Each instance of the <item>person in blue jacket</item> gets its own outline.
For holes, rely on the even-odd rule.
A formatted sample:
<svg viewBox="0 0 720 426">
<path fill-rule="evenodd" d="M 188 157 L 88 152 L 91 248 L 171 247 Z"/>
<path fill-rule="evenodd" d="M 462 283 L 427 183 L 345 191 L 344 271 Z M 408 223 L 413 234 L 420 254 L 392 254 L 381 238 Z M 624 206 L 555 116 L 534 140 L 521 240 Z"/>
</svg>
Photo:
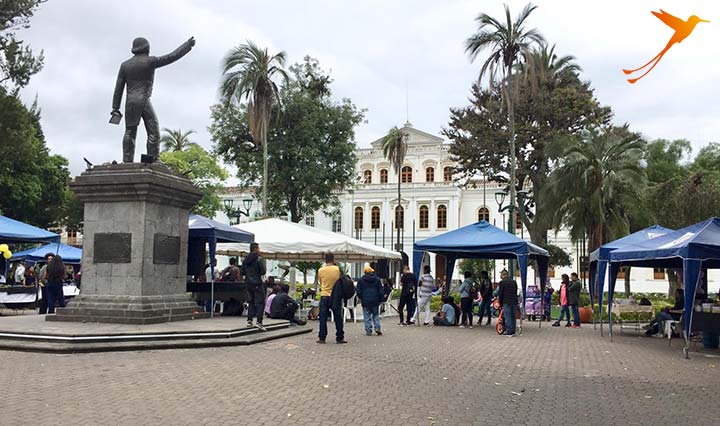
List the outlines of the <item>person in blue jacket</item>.
<svg viewBox="0 0 720 426">
<path fill-rule="evenodd" d="M 357 283 L 357 296 L 360 298 L 363 309 L 363 313 L 366 335 L 372 335 L 373 327 L 378 336 L 382 335 L 379 312 L 379 306 L 383 300 L 384 295 L 383 288 L 380 280 L 376 275 L 373 268 L 367 263 L 364 268 L 364 274 Z"/>
</svg>

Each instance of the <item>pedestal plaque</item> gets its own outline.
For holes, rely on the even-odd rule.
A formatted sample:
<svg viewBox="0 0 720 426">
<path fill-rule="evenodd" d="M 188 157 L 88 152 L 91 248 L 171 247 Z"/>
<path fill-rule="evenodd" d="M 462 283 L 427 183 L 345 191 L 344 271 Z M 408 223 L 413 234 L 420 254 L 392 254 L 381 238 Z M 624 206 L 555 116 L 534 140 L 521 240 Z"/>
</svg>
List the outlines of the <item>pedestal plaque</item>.
<svg viewBox="0 0 720 426">
<path fill-rule="evenodd" d="M 56 309 L 56 315 L 47 315 L 46 320 L 63 321 L 84 321 L 143 324 L 192 319 L 198 306 L 186 295 L 186 268 L 188 237 L 188 212 L 203 195 L 188 179 L 174 173 L 163 164 L 125 163 L 123 164 L 97 166 L 77 177 L 70 187 L 84 204 L 84 226 L 81 295 L 72 300 L 67 307 Z"/>
</svg>

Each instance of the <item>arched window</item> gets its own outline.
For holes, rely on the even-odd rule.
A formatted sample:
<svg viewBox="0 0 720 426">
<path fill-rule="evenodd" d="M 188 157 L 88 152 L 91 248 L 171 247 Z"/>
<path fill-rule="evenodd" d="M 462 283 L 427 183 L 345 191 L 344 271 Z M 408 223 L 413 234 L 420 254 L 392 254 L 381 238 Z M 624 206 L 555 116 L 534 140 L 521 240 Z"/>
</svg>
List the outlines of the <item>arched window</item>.
<svg viewBox="0 0 720 426">
<path fill-rule="evenodd" d="M 422 229 L 428 229 L 429 227 L 429 209 L 427 205 L 422 205 L 419 209 L 419 228 Z"/>
<path fill-rule="evenodd" d="M 381 169 L 380 172 L 380 182 L 381 184 L 388 183 L 388 170 L 386 169 Z"/>
<path fill-rule="evenodd" d="M 363 183 L 368 184 L 372 183 L 372 171 L 370 170 L 365 170 L 363 173 Z"/>
<path fill-rule="evenodd" d="M 453 168 L 449 166 L 445 166 L 443 170 L 443 181 L 446 182 L 452 182 Z"/>
<path fill-rule="evenodd" d="M 359 229 L 362 230 L 363 228 L 363 224 L 364 220 L 363 215 L 363 208 L 361 207 L 356 207 L 355 210 L 354 217 L 354 221 L 355 229 Z"/>
<path fill-rule="evenodd" d="M 401 182 L 404 183 L 408 183 L 412 182 L 412 168 L 409 166 L 403 166 L 401 170 Z"/>
<path fill-rule="evenodd" d="M 428 167 L 425 169 L 426 177 L 426 182 L 434 182 L 434 168 L 432 167 Z"/>
<path fill-rule="evenodd" d="M 402 206 L 397 206 L 395 209 L 395 227 L 396 229 L 400 229 L 404 228 L 404 210 Z"/>
<path fill-rule="evenodd" d="M 447 227 L 447 207 L 444 205 L 439 205 L 437 208 L 437 228 L 442 229 L 448 228 Z"/>
<path fill-rule="evenodd" d="M 490 213 L 488 208 L 484 207 L 482 207 L 478 209 L 478 221 L 483 221 L 489 222 L 490 217 Z"/>
<path fill-rule="evenodd" d="M 518 231 L 522 230 L 523 226 L 521 218 L 521 216 L 518 210 L 515 210 L 515 225 L 516 231 Z"/>
<path fill-rule="evenodd" d="M 376 206 L 375 206 L 371 208 L 371 229 L 379 229 L 380 227 L 380 207 Z"/>
</svg>

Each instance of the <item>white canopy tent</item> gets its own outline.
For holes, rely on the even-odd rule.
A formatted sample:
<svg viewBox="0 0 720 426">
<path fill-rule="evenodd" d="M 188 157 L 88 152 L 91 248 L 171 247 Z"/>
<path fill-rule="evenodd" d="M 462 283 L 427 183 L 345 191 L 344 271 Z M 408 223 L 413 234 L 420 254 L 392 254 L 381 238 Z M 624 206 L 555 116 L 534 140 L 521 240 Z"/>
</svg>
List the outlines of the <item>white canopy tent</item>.
<svg viewBox="0 0 720 426">
<path fill-rule="evenodd" d="M 255 235 L 255 242 L 259 243 L 263 258 L 269 259 L 284 260 L 293 262 L 302 261 L 323 261 L 324 253 L 332 253 L 337 261 L 346 262 L 361 262 L 382 259 L 401 259 L 401 255 L 397 252 L 338 233 L 322 230 L 302 224 L 272 218 L 234 225 L 234 227 Z M 217 253 L 221 255 L 240 256 L 247 254 L 249 244 L 219 243 Z"/>
</svg>

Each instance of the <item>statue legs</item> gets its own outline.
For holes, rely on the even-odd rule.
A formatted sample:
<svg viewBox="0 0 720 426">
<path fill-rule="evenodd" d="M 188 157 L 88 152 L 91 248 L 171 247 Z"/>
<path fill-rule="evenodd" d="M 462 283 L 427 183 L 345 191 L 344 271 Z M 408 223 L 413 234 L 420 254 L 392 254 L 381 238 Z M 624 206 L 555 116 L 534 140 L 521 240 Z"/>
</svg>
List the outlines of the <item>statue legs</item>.
<svg viewBox="0 0 720 426">
<path fill-rule="evenodd" d="M 159 159 L 159 147 L 160 133 L 158 120 L 149 98 L 142 113 L 142 117 L 147 135 L 147 143 L 146 147 L 147 151 L 147 155 L 152 157 L 156 160 Z"/>
<path fill-rule="evenodd" d="M 147 133 L 147 155 L 156 160 L 159 158 L 159 146 L 160 134 L 158 120 L 149 99 L 146 103 L 141 116 Z M 123 139 L 123 162 L 129 163 L 134 161 L 134 155 L 137 132 L 137 125 L 132 126 L 126 126 L 126 130 Z"/>
</svg>

